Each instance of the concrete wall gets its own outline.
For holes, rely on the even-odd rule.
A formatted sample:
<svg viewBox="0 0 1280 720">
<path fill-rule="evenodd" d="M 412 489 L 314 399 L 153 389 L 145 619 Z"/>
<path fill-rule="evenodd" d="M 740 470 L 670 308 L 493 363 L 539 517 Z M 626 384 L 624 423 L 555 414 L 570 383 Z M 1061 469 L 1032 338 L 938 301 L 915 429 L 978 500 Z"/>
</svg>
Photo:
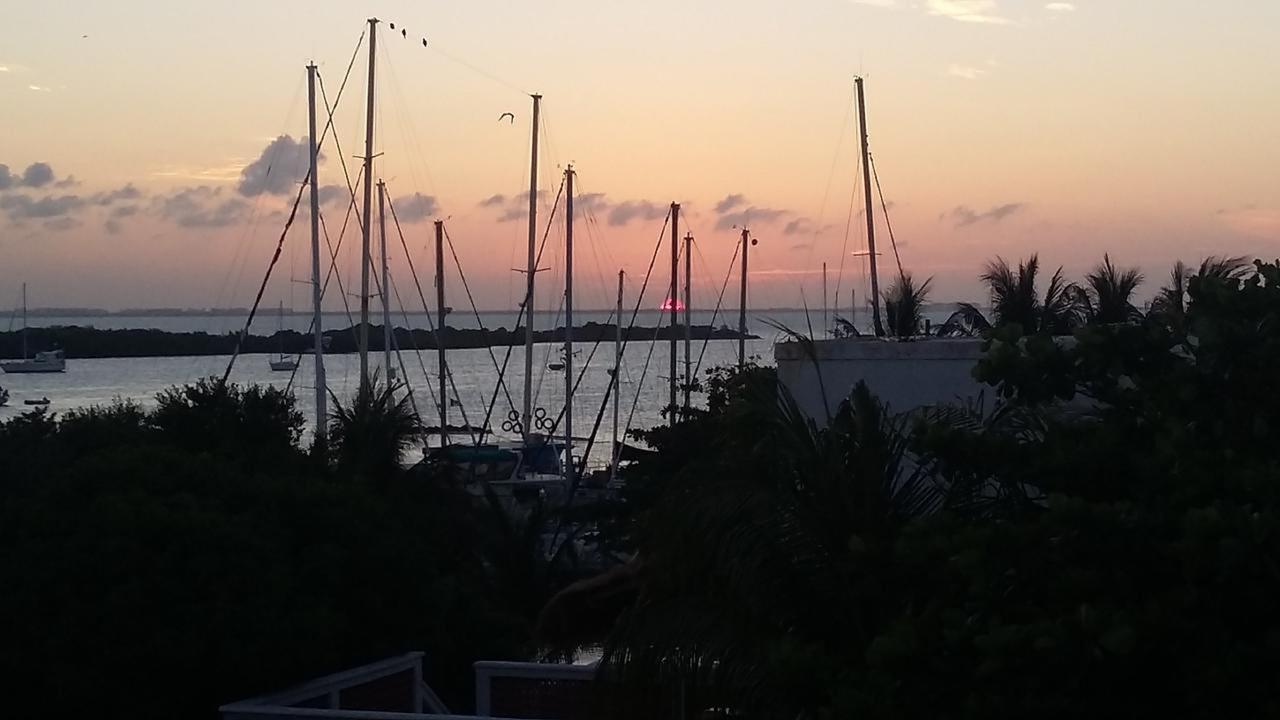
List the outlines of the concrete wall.
<svg viewBox="0 0 1280 720">
<path fill-rule="evenodd" d="M 825 423 L 823 387 L 829 409 L 833 414 L 859 380 L 865 381 L 871 390 L 896 413 L 906 412 L 920 407 L 951 403 L 961 398 L 976 398 L 985 387 L 972 378 L 972 370 L 981 356 L 982 339 L 931 339 L 903 342 L 867 338 L 814 341 L 813 347 L 817 366 L 804 347 L 795 342 L 779 342 L 773 346 L 779 379 L 789 389 L 802 410 L 821 424 Z"/>
</svg>

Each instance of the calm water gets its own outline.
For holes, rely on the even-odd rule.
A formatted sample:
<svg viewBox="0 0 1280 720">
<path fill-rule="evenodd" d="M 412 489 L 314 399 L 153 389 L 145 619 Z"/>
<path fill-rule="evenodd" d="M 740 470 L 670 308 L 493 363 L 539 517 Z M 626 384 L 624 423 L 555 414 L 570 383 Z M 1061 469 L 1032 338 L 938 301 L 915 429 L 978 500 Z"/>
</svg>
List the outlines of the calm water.
<svg viewBox="0 0 1280 720">
<path fill-rule="evenodd" d="M 31 409 L 23 405 L 24 399 L 49 397 L 51 411 L 109 403 L 118 397 L 153 406 L 155 394 L 166 387 L 188 383 L 212 375 L 222 375 L 228 356 L 109 359 L 69 359 L 65 374 L 0 375 L 0 384 L 11 392 L 9 405 L 0 409 L 0 421 Z M 624 351 L 621 390 L 621 424 L 625 427 L 635 405 L 629 428 L 646 428 L 662 422 L 660 411 L 668 401 L 668 343 L 632 342 Z M 456 390 L 449 388 L 450 397 L 460 400 L 462 406 L 450 408 L 449 423 L 461 424 L 465 418 L 478 426 L 494 393 L 498 375 L 486 349 L 450 350 L 448 358 Z M 609 383 L 608 371 L 613 363 L 612 343 L 600 345 L 576 392 L 573 419 L 575 436 L 588 437 Z M 423 352 L 420 358 L 411 351 L 402 353 L 405 372 L 419 411 L 429 424 L 436 424 L 438 410 L 434 396 L 438 375 L 435 352 Z M 560 345 L 535 345 L 535 407 L 543 408 L 553 420 L 564 404 L 564 372 L 547 369 L 548 363 L 561 360 Z M 258 383 L 286 387 L 291 373 L 270 371 L 267 355 L 244 355 L 238 359 L 230 379 L 241 384 Z M 329 387 L 341 400 L 353 396 L 358 383 L 358 355 L 332 354 L 325 356 Z M 299 405 L 310 423 L 314 415 L 313 361 L 310 356 L 303 357 L 293 384 Z M 707 342 L 702 369 L 736 362 L 737 341 Z M 512 348 L 507 375 L 509 392 L 517 410 L 522 403 L 523 347 Z M 597 438 L 596 460 L 604 458 L 611 439 L 611 411 L 606 409 Z M 769 340 L 747 341 L 747 353 L 772 364 L 772 335 Z M 512 406 L 499 388 L 491 427 L 502 435 L 500 426 Z M 574 361 L 579 372 L 591 352 L 591 345 L 584 345 Z M 500 365 L 507 348 L 493 348 L 494 355 Z M 371 356 L 371 365 L 382 366 L 381 353 Z M 693 343 L 695 361 L 703 344 Z M 644 369 L 651 346 L 653 352 L 646 375 Z"/>
<path fill-rule="evenodd" d="M 65 374 L 0 375 L 0 385 L 11 391 L 9 405 L 0 409 L 0 421 L 28 410 L 23 400 L 48 397 L 51 412 L 109 403 L 118 397 L 151 406 L 158 391 L 224 372 L 228 356 L 84 359 L 69 358 Z M 621 423 L 624 428 L 648 428 L 662 422 L 661 409 L 668 403 L 669 343 L 632 342 L 624 352 L 621 388 Z M 480 425 L 500 377 L 487 349 L 449 350 L 453 383 L 448 389 L 450 400 L 449 423 Z M 244 316 L 224 315 L 99 315 L 95 316 L 32 316 L 31 326 L 78 325 L 105 329 L 152 328 L 170 331 L 228 332 L 238 330 Z M 782 309 L 748 314 L 748 330 L 761 338 L 747 341 L 747 353 L 763 364 L 773 364 L 772 344 L 782 335 L 770 323 L 780 323 L 797 331 L 821 333 L 822 313 Z M 573 422 L 575 436 L 588 437 L 607 388 L 613 360 L 613 344 L 600 344 L 575 395 Z M 401 356 L 417 409 L 430 425 L 438 421 L 436 353 L 404 351 Z M 549 370 L 548 364 L 563 360 L 560 345 L 535 345 L 535 403 L 553 419 L 561 412 L 565 394 L 563 371 Z M 511 348 L 505 392 L 499 387 L 490 427 L 501 436 L 501 425 L 508 413 L 522 405 L 524 348 Z M 245 355 L 238 359 L 230 380 L 243 384 L 289 385 L 290 373 L 270 371 L 266 355 Z M 331 354 L 326 356 L 329 389 L 341 399 L 350 398 L 358 383 L 358 356 Z M 692 343 L 695 362 L 702 353 L 701 370 L 736 363 L 737 341 L 717 341 Z M 291 386 L 310 425 L 314 414 L 313 359 L 305 355 Z M 514 312 L 481 312 L 484 327 L 513 327 L 517 316 Z M 271 334 L 279 325 L 277 314 L 269 311 L 255 321 L 254 334 Z M 612 322 L 608 311 L 575 312 L 575 324 Z M 610 409 L 606 409 L 597 438 L 597 448 L 608 448 L 612 438 Z M 640 326 L 669 322 L 669 314 L 644 310 L 635 321 Z M 284 326 L 306 332 L 310 322 L 309 314 L 285 314 Z M 454 327 L 480 327 L 472 313 L 454 312 L 447 323 Z M 537 313 L 534 328 L 555 327 L 561 319 L 553 313 Z M 583 343 L 576 354 L 575 367 L 580 373 L 593 347 Z M 345 327 L 349 319 L 342 312 L 325 317 L 327 327 Z M 941 322 L 952 310 L 938 305 L 927 313 L 932 322 Z M 713 324 L 737 326 L 737 314 L 715 316 Z M 712 312 L 694 311 L 695 324 L 712 324 Z M 425 315 L 409 314 L 407 325 L 428 327 Z M 499 366 L 508 349 L 491 348 Z M 861 326 L 870 314 L 861 311 L 856 319 Z M 371 365 L 382 365 L 382 354 L 373 355 Z M 405 326 L 403 315 L 395 324 Z"/>
</svg>

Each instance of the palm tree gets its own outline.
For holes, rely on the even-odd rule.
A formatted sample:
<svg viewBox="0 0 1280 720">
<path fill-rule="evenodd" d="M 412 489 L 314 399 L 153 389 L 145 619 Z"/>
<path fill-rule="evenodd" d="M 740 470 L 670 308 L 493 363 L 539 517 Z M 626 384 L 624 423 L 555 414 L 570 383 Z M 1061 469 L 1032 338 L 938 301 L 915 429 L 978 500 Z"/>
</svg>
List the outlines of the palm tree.
<svg viewBox="0 0 1280 720">
<path fill-rule="evenodd" d="M 1142 313 L 1133 303 L 1133 297 L 1137 287 L 1144 281 L 1143 275 L 1135 268 L 1119 269 L 1113 264 L 1108 254 L 1104 254 L 1103 262 L 1086 275 L 1084 291 L 1081 295 L 1081 302 L 1089 322 L 1099 324 L 1110 324 L 1130 322 L 1141 319 Z"/>
<path fill-rule="evenodd" d="M 896 601 L 868 588 L 857 569 L 891 547 L 905 523 L 939 508 L 944 499 L 924 468 L 908 459 L 906 420 L 889 415 L 861 384 L 822 431 L 806 418 L 783 388 L 774 383 L 749 383 L 710 421 L 706 441 L 672 469 L 673 476 L 638 528 L 637 560 L 628 568 L 559 596 L 543 619 L 564 618 L 569 607 L 604 609 L 625 606 L 605 637 L 602 676 L 637 717 L 659 717 L 678 705 L 695 714 L 708 707 L 750 708 L 754 717 L 801 717 L 825 701 L 823 680 L 803 670 L 808 658 L 829 657 L 856 665 L 872 636 L 863 621 Z M 566 639 L 581 643 L 584 635 L 571 632 Z M 673 433 L 671 451 L 684 440 Z M 567 628 L 546 628 L 559 635 Z"/>
<path fill-rule="evenodd" d="M 1192 273 L 1182 261 L 1177 262 L 1171 272 L 1169 285 L 1161 288 L 1152 302 L 1149 315 L 1176 332 L 1184 331 L 1189 299 L 1189 289 L 1192 279 L 1199 281 L 1208 278 L 1224 280 L 1237 280 L 1247 276 L 1252 267 L 1248 259 L 1241 257 L 1226 257 L 1208 256 L 1200 265 L 1196 272 Z"/>
<path fill-rule="evenodd" d="M 1038 254 L 1018 263 L 1017 271 L 1001 256 L 989 262 L 980 277 L 989 288 L 991 309 L 993 320 L 989 321 L 975 306 L 963 302 L 939 330 L 942 335 L 960 336 L 987 333 L 991 328 L 1018 325 L 1027 335 L 1042 332 L 1058 335 L 1067 334 L 1080 323 L 1082 313 L 1079 287 L 1065 280 L 1061 265 L 1053 274 L 1042 300 L 1037 290 L 1037 280 L 1040 268 Z"/>
<path fill-rule="evenodd" d="M 908 338 L 918 335 L 923 324 L 923 309 L 931 288 L 932 278 L 928 279 L 917 288 L 910 273 L 902 273 L 899 277 L 884 295 L 888 332 L 891 337 Z"/>
<path fill-rule="evenodd" d="M 339 468 L 363 478 L 384 480 L 398 473 L 406 450 L 422 432 L 422 424 L 412 407 L 407 393 L 397 396 L 400 384 L 380 382 L 376 373 L 369 383 L 363 383 L 350 404 L 346 406 L 334 396 L 334 409 L 330 416 L 329 445 Z"/>
</svg>

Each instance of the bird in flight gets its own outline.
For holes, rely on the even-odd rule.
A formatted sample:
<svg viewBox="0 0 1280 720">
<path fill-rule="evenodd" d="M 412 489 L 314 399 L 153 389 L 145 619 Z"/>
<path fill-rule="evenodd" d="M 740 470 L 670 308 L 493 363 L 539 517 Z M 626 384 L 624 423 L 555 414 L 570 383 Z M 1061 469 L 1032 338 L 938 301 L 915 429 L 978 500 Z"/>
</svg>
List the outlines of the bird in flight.
<svg viewBox="0 0 1280 720">
<path fill-rule="evenodd" d="M 503 112 L 499 118 L 499 122 L 505 118 L 509 118 L 509 123 L 513 125 L 515 117 L 513 113 L 509 112 Z"/>
</svg>

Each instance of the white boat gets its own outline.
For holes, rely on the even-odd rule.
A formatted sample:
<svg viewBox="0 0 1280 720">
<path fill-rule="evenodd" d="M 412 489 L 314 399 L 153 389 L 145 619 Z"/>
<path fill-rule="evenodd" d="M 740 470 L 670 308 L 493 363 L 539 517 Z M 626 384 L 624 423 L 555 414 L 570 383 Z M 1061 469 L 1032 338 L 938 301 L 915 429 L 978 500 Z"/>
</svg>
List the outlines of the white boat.
<svg viewBox="0 0 1280 720">
<path fill-rule="evenodd" d="M 60 350 L 37 352 L 34 357 L 29 359 L 1 362 L 0 367 L 5 373 L 21 374 L 26 373 L 53 373 L 64 372 L 66 368 L 65 354 Z"/>
<path fill-rule="evenodd" d="M 286 355 L 283 351 L 283 306 L 281 301 L 278 307 L 278 315 L 279 319 L 277 336 L 279 340 L 279 352 L 277 356 L 269 359 L 269 366 L 272 371 L 282 371 L 291 372 L 297 369 L 299 362 L 298 356 L 294 355 Z"/>
<path fill-rule="evenodd" d="M 0 362 L 0 369 L 7 373 L 19 374 L 24 373 L 53 373 L 64 372 L 66 368 L 65 353 L 61 350 L 39 352 L 32 358 L 28 358 L 27 335 L 27 309 L 26 286 L 24 282 L 22 289 L 23 322 L 21 335 L 22 347 L 22 360 Z"/>
</svg>

